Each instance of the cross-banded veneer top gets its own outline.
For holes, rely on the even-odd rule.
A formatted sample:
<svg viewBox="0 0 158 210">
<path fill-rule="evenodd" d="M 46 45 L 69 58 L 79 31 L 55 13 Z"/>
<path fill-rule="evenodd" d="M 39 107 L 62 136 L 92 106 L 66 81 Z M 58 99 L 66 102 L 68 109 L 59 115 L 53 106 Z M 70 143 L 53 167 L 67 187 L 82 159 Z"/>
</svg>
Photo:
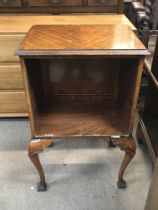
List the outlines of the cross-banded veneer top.
<svg viewBox="0 0 158 210">
<path fill-rule="evenodd" d="M 34 25 L 29 31 L 21 43 L 16 52 L 17 55 L 24 56 L 30 55 L 33 56 L 44 55 L 42 56 L 64 55 L 125 55 L 144 55 L 149 54 L 145 47 L 137 37 L 133 31 L 128 26 L 124 25 L 66 25 Z"/>
</svg>

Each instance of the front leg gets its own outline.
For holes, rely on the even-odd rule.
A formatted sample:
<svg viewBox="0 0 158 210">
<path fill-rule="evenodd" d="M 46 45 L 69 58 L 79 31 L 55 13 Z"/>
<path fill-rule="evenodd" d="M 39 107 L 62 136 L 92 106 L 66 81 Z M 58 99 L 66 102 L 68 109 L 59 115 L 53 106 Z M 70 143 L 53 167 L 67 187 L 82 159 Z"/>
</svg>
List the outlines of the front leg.
<svg viewBox="0 0 158 210">
<path fill-rule="evenodd" d="M 119 188 L 126 188 L 126 184 L 127 185 L 123 178 L 124 173 L 126 168 L 130 162 L 133 158 L 135 154 L 136 150 L 136 145 L 134 140 L 131 136 L 130 138 L 123 138 L 115 142 L 115 145 L 119 146 L 121 150 L 125 151 L 125 155 L 119 170 L 118 179 L 118 180 L 117 184 Z"/>
<path fill-rule="evenodd" d="M 37 191 L 44 191 L 46 190 L 46 186 L 44 170 L 43 169 L 39 159 L 39 153 L 42 152 L 43 152 L 43 150 L 53 144 L 53 140 L 49 139 L 31 139 L 28 147 L 28 154 L 30 159 L 36 168 L 39 174 L 40 178 L 40 182 L 39 182 L 37 187 Z"/>
</svg>

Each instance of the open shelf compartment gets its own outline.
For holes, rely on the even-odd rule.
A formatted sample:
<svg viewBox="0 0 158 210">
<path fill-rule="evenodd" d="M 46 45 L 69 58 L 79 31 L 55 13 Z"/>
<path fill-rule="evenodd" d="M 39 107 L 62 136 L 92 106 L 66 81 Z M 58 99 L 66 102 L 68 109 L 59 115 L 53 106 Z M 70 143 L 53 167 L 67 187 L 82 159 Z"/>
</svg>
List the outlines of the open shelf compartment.
<svg viewBox="0 0 158 210">
<path fill-rule="evenodd" d="M 33 120 L 31 120 L 32 130 L 36 137 L 47 136 L 57 137 L 78 136 L 97 136 L 128 135 L 131 131 L 135 109 L 133 105 L 134 92 L 135 92 L 138 70 L 139 59 L 135 57 L 130 57 L 122 58 L 116 57 L 111 59 L 108 57 L 85 57 L 80 56 L 76 57 L 70 56 L 72 57 L 36 58 L 25 58 L 24 61 L 26 68 L 25 68 L 28 81 L 30 100 L 30 111 L 33 116 Z"/>
</svg>

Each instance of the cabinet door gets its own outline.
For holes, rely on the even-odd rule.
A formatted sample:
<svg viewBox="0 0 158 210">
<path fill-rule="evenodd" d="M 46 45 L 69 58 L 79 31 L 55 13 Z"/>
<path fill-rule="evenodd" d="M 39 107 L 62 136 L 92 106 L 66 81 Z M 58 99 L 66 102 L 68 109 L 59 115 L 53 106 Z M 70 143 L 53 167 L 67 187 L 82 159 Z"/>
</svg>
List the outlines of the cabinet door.
<svg viewBox="0 0 158 210">
<path fill-rule="evenodd" d="M 118 2 L 118 0 L 88 0 L 88 5 L 91 6 L 117 6 Z"/>
<path fill-rule="evenodd" d="M 29 4 L 29 6 L 80 6 L 81 4 L 81 0 L 28 0 Z"/>
<path fill-rule="evenodd" d="M 20 7 L 21 5 L 21 0 L 0 0 L 0 7 Z"/>
</svg>

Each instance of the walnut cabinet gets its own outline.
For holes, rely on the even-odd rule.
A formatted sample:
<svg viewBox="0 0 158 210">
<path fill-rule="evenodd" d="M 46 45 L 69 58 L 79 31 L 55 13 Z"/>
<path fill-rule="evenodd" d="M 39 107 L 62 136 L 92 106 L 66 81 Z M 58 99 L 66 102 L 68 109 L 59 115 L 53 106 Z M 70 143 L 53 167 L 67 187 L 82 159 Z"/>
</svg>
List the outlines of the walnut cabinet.
<svg viewBox="0 0 158 210">
<path fill-rule="evenodd" d="M 132 135 L 136 107 L 144 61 L 144 56 L 149 53 L 144 46 L 128 26 L 118 25 L 72 25 L 66 26 L 62 25 L 58 26 L 48 25 L 37 25 L 32 27 L 17 49 L 16 53 L 20 58 L 24 80 L 31 126 L 32 138 L 29 144 L 28 152 L 31 160 L 39 172 L 40 178 L 40 182 L 38 186 L 39 191 L 46 189 L 44 172 L 38 158 L 38 153 L 48 146 L 52 144 L 55 138 L 69 137 L 88 136 L 93 137 L 104 136 L 112 138 L 118 137 L 119 139 L 113 143 L 119 146 L 125 152 L 125 156 L 119 171 L 118 180 L 118 187 L 122 188 L 126 187 L 126 183 L 123 178 L 123 175 L 126 167 L 135 154 L 135 144 Z"/>
</svg>

